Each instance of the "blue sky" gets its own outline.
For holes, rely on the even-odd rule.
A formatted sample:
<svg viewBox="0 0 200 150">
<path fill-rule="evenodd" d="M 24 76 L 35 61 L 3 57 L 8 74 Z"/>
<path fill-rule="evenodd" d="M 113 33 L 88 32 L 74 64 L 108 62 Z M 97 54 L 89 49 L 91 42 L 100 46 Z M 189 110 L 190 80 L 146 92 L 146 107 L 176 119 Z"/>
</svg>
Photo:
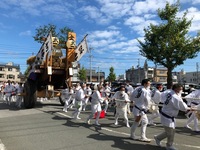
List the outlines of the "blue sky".
<svg viewBox="0 0 200 150">
<path fill-rule="evenodd" d="M 46 25 L 50 23 L 56 25 L 58 29 L 67 26 L 76 32 L 77 38 L 77 45 L 87 33 L 88 46 L 92 48 L 92 69 L 103 71 L 108 75 L 110 66 L 114 67 L 116 75 L 124 74 L 125 70 L 129 69 L 133 66 L 135 67 L 138 65 L 143 66 L 145 59 L 139 53 L 139 51 L 137 39 L 143 39 L 144 34 L 143 29 L 151 23 L 158 24 L 160 20 L 157 16 L 157 12 L 158 8 L 162 8 L 166 5 L 166 0 L 55 0 L 1 0 L 0 5 L 0 63 L 14 62 L 15 64 L 19 64 L 21 68 L 21 72 L 24 72 L 27 67 L 26 62 L 27 58 L 37 53 L 41 45 L 34 41 L 35 29 L 40 26 Z M 200 29 L 200 0 L 180 0 L 181 7 L 178 16 L 182 16 L 184 11 L 188 10 L 188 19 L 194 18 L 193 19 L 189 32 L 190 36 L 195 36 Z M 182 65 L 177 67 L 174 71 L 179 71 L 183 69 L 188 72 L 197 70 L 196 64 L 199 63 L 200 53 L 197 58 L 188 60 Z M 89 55 L 87 52 L 80 61 L 81 65 L 89 69 L 90 67 Z M 152 62 L 148 61 L 148 65 L 151 67 L 155 66 Z M 167 1 L 171 3 L 177 2 L 174 0 Z"/>
</svg>

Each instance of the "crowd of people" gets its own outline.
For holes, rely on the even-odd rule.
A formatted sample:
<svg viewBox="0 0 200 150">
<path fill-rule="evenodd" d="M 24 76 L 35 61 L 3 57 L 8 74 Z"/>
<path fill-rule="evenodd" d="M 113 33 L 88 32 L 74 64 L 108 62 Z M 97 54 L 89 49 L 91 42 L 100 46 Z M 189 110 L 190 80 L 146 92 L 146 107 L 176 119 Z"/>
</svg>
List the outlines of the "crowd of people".
<svg viewBox="0 0 200 150">
<path fill-rule="evenodd" d="M 146 132 L 148 125 L 156 126 L 155 119 L 160 117 L 160 122 L 163 126 L 163 132 L 159 134 L 154 136 L 154 141 L 155 139 L 157 145 L 161 147 L 161 141 L 167 137 L 166 148 L 168 150 L 175 150 L 174 145 L 173 147 L 176 124 L 175 118 L 176 118 L 180 110 L 184 112 L 189 120 L 185 123 L 185 127 L 199 133 L 200 131 L 198 127 L 198 119 L 200 118 L 200 114 L 197 108 L 200 108 L 200 90 L 192 89 L 186 97 L 182 97 L 182 92 L 183 88 L 181 84 L 175 84 L 167 87 L 167 89 L 163 91 L 163 85 L 160 83 L 156 84 L 155 87 L 151 87 L 151 82 L 147 79 L 142 79 L 141 84 L 136 87 L 131 86 L 129 82 L 122 84 L 118 87 L 113 88 L 109 82 L 104 83 L 102 82 L 95 86 L 91 86 L 91 84 L 81 83 L 77 83 L 76 85 L 67 88 L 62 91 L 62 98 L 65 102 L 63 109 L 64 113 L 73 108 L 72 118 L 77 119 L 81 119 L 81 113 L 87 110 L 91 111 L 86 120 L 85 120 L 87 124 L 91 124 L 91 120 L 95 118 L 95 125 L 100 126 L 99 118 L 103 115 L 101 114 L 106 115 L 110 108 L 114 108 L 114 111 L 112 110 L 114 114 L 114 125 L 118 125 L 119 117 L 123 117 L 125 122 L 126 127 L 130 128 L 130 138 L 134 140 L 138 140 L 144 142 L 151 142 L 151 138 L 147 138 Z M 23 83 L 15 83 L 8 80 L 7 82 L 1 85 L 1 98 L 9 105 L 13 102 L 15 102 L 17 108 L 21 108 L 23 99 L 23 97 L 21 94 L 23 91 Z M 132 111 L 133 117 L 133 122 L 131 126 L 129 120 L 128 116 Z M 141 131 L 139 136 L 136 135 L 136 131 L 138 128 L 139 125 Z M 190 127 L 192 120 L 194 123 L 194 128 Z"/>
<path fill-rule="evenodd" d="M 15 102 L 15 104 L 17 108 L 21 108 L 22 106 L 23 96 L 20 94 L 23 93 L 23 83 L 19 82 L 20 83 L 11 82 L 9 79 L 7 82 L 3 82 L 0 86 L 0 99 L 2 99 L 7 103 L 5 104 L 11 105 L 11 102 Z"/>
<path fill-rule="evenodd" d="M 86 121 L 87 124 L 91 124 L 91 119 L 95 118 L 95 125 L 100 126 L 99 119 L 103 111 L 106 114 L 110 106 L 114 106 L 115 109 L 114 114 L 114 124 L 118 126 L 118 118 L 123 117 L 126 124 L 126 127 L 130 127 L 129 120 L 127 114 L 132 113 L 134 117 L 133 123 L 130 129 L 130 138 L 134 140 L 138 140 L 144 142 L 151 142 L 151 138 L 147 138 L 146 132 L 148 125 L 152 125 L 157 126 L 154 122 L 155 118 L 160 118 L 160 122 L 163 126 L 164 131 L 159 134 L 154 136 L 154 141 L 155 139 L 157 145 L 161 147 L 161 141 L 167 137 L 166 148 L 168 150 L 175 150 L 174 144 L 174 139 L 176 123 L 175 119 L 177 116 L 180 110 L 185 112 L 189 119 L 185 124 L 185 128 L 193 129 L 188 125 L 194 120 L 194 131 L 199 132 L 198 124 L 197 107 L 200 103 L 200 90 L 194 90 L 186 96 L 184 97 L 184 101 L 181 95 L 183 88 L 181 84 L 175 84 L 168 87 L 164 92 L 162 84 L 157 84 L 153 89 L 151 86 L 151 82 L 147 79 L 143 79 L 140 86 L 133 88 L 128 82 L 125 84 L 121 84 L 119 88 L 112 89 L 110 83 L 101 83 L 95 88 L 91 88 L 89 84 L 81 83 L 83 84 L 76 84 L 76 86 L 66 89 L 65 93 L 65 97 L 66 102 L 63 111 L 67 112 L 70 108 L 74 107 L 72 115 L 72 118 L 76 119 L 80 119 L 81 113 L 86 110 L 86 106 L 90 103 L 91 107 L 87 107 L 91 112 L 87 118 Z M 140 127 L 140 134 L 138 137 L 135 133 L 139 125 Z"/>
</svg>

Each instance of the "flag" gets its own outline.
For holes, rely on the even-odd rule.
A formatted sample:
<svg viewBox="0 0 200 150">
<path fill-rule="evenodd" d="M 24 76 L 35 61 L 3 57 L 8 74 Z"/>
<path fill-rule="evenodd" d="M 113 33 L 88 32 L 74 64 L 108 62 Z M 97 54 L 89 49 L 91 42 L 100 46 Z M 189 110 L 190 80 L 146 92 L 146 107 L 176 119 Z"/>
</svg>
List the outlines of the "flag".
<svg viewBox="0 0 200 150">
<path fill-rule="evenodd" d="M 81 42 L 80 42 L 75 50 L 75 61 L 79 61 L 82 57 L 88 50 L 87 41 L 86 39 L 87 35 L 86 35 Z"/>
</svg>

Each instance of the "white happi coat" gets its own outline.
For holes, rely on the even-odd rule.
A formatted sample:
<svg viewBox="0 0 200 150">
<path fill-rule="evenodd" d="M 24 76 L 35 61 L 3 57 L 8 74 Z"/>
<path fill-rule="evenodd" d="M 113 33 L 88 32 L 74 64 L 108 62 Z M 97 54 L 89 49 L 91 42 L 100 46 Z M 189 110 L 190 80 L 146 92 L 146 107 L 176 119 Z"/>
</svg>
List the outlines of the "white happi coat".
<svg viewBox="0 0 200 150">
<path fill-rule="evenodd" d="M 186 96 L 185 97 L 187 101 L 187 105 L 190 106 L 196 106 L 200 104 L 200 100 L 196 100 L 191 98 L 200 98 L 200 90 L 194 90 L 196 91 L 192 91 L 191 93 Z M 187 99 L 188 98 L 190 99 Z"/>
<path fill-rule="evenodd" d="M 88 97 L 85 97 L 84 102 L 87 103 L 89 99 L 89 95 L 90 97 L 92 93 L 92 91 L 90 87 L 86 87 L 84 90 L 84 94 Z"/>
<path fill-rule="evenodd" d="M 127 113 L 127 102 L 130 102 L 128 94 L 126 93 L 121 94 L 121 91 L 117 91 L 112 98 L 113 99 L 115 99 L 116 105 L 116 111 L 117 113 L 122 114 Z"/>
<path fill-rule="evenodd" d="M 171 92 L 172 90 L 173 89 L 168 89 L 166 90 L 161 93 L 161 103 L 164 103 L 165 99 L 166 101 L 167 94 Z"/>
<path fill-rule="evenodd" d="M 131 95 L 134 90 L 134 88 L 130 85 L 126 85 L 125 87 L 127 90 L 127 94 L 130 95 Z"/>
<path fill-rule="evenodd" d="M 63 90 L 62 93 L 62 98 L 66 100 L 65 101 L 69 102 L 71 98 L 73 93 L 74 93 L 72 88 L 71 90 L 70 88 L 70 90 L 67 88 Z"/>
<path fill-rule="evenodd" d="M 173 90 L 167 94 L 165 100 L 163 101 L 164 103 L 161 111 L 167 115 L 171 117 L 177 117 L 177 116 L 179 112 L 179 110 L 185 111 L 189 108 L 188 107 L 186 104 L 179 95 L 177 95 Z M 163 125 L 164 126 L 169 127 L 174 129 L 176 125 L 175 120 L 174 118 L 174 122 L 172 119 L 165 116 L 161 113 L 160 118 L 161 118 L 161 122 Z"/>
<path fill-rule="evenodd" d="M 9 85 L 7 84 L 4 89 L 5 95 L 6 97 L 10 97 L 13 91 L 14 92 L 16 90 L 14 86 L 11 84 Z"/>
<path fill-rule="evenodd" d="M 102 111 L 101 104 L 102 102 L 103 104 L 104 99 L 101 95 L 99 91 L 97 90 L 95 91 L 94 92 L 91 96 L 92 97 L 91 102 L 91 109 L 92 113 L 101 112 Z"/>
<path fill-rule="evenodd" d="M 135 105 L 135 108 L 134 106 L 132 111 L 135 116 L 140 116 L 145 114 L 145 112 L 144 111 L 147 111 L 149 107 L 149 106 L 151 103 L 151 97 L 150 90 L 144 88 L 144 86 L 140 86 L 136 88 L 133 92 L 131 96 L 131 101 L 133 101 Z M 139 108 L 138 110 L 136 107 L 136 106 Z M 143 111 L 141 110 L 145 110 Z"/>
<path fill-rule="evenodd" d="M 82 104 L 84 100 L 85 96 L 84 92 L 82 88 L 81 88 L 76 92 L 75 99 L 75 107 L 81 110 L 82 108 Z"/>
<path fill-rule="evenodd" d="M 157 89 L 155 89 L 151 91 L 151 99 L 155 104 L 159 104 L 161 101 L 161 92 Z"/>
</svg>

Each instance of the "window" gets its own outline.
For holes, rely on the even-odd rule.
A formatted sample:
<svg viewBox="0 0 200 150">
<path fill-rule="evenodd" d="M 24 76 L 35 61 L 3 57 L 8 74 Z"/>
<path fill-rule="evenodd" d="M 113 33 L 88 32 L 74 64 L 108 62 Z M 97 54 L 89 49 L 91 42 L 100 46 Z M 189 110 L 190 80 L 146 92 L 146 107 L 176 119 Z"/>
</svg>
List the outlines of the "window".
<svg viewBox="0 0 200 150">
<path fill-rule="evenodd" d="M 12 71 L 12 68 L 8 68 L 8 71 Z"/>
<path fill-rule="evenodd" d="M 167 72 L 165 71 L 160 70 L 159 73 L 161 74 L 165 74 Z"/>
<path fill-rule="evenodd" d="M 11 74 L 9 74 L 8 76 L 7 74 L 7 79 L 15 79 L 15 76 Z"/>
<path fill-rule="evenodd" d="M 166 77 L 160 77 L 159 81 L 162 82 L 166 81 Z"/>
<path fill-rule="evenodd" d="M 4 71 L 4 68 L 2 67 L 0 67 L 0 71 Z"/>
<path fill-rule="evenodd" d="M 4 78 L 4 74 L 0 74 L 0 78 Z"/>
</svg>

